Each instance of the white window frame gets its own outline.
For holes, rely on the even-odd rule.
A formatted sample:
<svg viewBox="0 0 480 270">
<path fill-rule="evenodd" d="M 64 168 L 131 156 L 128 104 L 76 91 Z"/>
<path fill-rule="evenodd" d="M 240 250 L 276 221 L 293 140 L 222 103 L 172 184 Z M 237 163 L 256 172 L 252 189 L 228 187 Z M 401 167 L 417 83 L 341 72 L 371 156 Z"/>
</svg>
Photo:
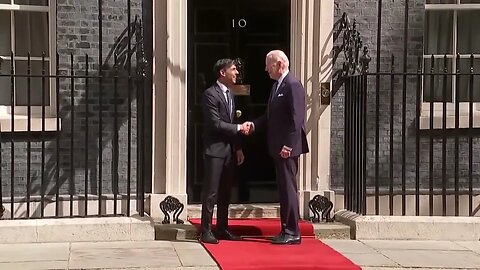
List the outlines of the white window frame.
<svg viewBox="0 0 480 270">
<path fill-rule="evenodd" d="M 450 67 L 453 73 L 456 69 L 457 42 L 458 36 L 457 30 L 458 16 L 458 11 L 467 10 L 480 10 L 480 3 L 476 4 L 462 4 L 460 0 L 456 0 L 457 4 L 425 4 L 425 10 L 428 11 L 442 10 L 447 11 L 453 11 L 452 37 L 452 54 L 447 54 L 447 59 L 452 59 L 452 63 Z M 455 98 L 456 77 L 452 75 L 452 102 L 446 102 L 447 109 L 446 124 L 447 129 L 455 128 Z M 423 92 L 423 82 L 422 84 L 422 99 L 421 110 L 420 129 L 430 129 L 430 102 L 425 102 Z M 469 125 L 469 102 L 459 102 L 459 128 L 467 128 Z M 443 102 L 434 102 L 434 108 L 433 114 L 434 120 L 434 129 L 441 129 L 443 126 Z M 473 111 L 474 127 L 480 127 L 480 102 L 473 102 Z M 471 54 L 460 54 L 460 59 L 470 58 Z M 444 57 L 444 55 L 434 54 L 435 61 L 436 60 Z M 423 54 L 423 60 L 431 58 L 431 55 L 427 55 Z M 480 54 L 474 54 L 475 59 L 480 59 Z M 428 80 L 428 76 L 424 76 L 423 80 Z M 428 74 L 428 69 L 423 71 Z"/>
<path fill-rule="evenodd" d="M 50 76 L 55 74 L 56 52 L 56 0 L 48 0 L 48 6 L 22 5 L 14 4 L 15 0 L 10 0 L 10 4 L 0 4 L 0 11 L 23 11 L 47 13 L 49 21 L 49 57 L 45 57 L 45 61 L 48 61 L 48 68 Z M 45 89 L 49 92 L 49 105 L 45 105 L 45 123 L 47 131 L 56 130 L 56 95 L 55 91 L 56 87 L 56 82 L 55 78 L 49 78 L 49 89 Z M 26 131 L 28 118 L 28 106 L 20 106 L 14 105 L 14 117 L 15 131 Z M 12 105 L 0 105 L 0 132 L 11 131 Z M 42 106 L 35 106 L 31 105 L 31 131 L 40 131 L 42 128 Z M 15 48 L 14 16 L 11 16 L 11 48 Z M 15 56 L 12 60 L 10 55 L 6 56 L 0 56 L 4 60 L 8 61 L 21 60 L 27 60 L 27 57 Z M 42 57 L 32 57 L 30 61 L 41 62 Z"/>
</svg>

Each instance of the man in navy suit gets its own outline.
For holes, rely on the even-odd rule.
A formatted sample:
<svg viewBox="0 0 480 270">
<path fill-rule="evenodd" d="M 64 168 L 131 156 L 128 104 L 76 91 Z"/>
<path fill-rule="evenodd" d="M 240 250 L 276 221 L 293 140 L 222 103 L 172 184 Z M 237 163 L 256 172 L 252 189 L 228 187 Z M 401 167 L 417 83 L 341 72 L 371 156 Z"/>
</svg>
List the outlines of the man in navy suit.
<svg viewBox="0 0 480 270">
<path fill-rule="evenodd" d="M 265 114 L 251 123 L 251 131 L 263 128 L 267 128 L 267 135 L 269 154 L 273 157 L 275 166 L 277 183 L 279 192 L 281 224 L 281 232 L 271 240 L 273 244 L 299 244 L 301 240 L 300 232 L 298 224 L 299 216 L 299 204 L 298 199 L 296 175 L 298 171 L 298 163 L 300 155 L 309 151 L 304 128 L 306 103 L 305 98 L 305 90 L 300 81 L 293 76 L 289 71 L 289 62 L 288 58 L 283 51 L 275 50 L 268 53 L 266 57 L 266 70 L 270 76 L 275 82 L 271 90 L 267 110 Z"/>
<path fill-rule="evenodd" d="M 204 91 L 202 103 L 203 107 L 204 124 L 204 132 L 203 136 L 204 144 L 204 166 L 205 173 L 202 197 L 201 234 L 200 241 L 207 243 L 218 244 L 218 239 L 233 240 L 240 240 L 240 238 L 232 233 L 228 230 L 228 210 L 235 165 L 241 165 L 245 159 L 240 145 L 238 136 L 240 132 L 247 133 L 251 127 L 247 124 L 238 125 L 234 123 L 235 111 L 235 105 L 231 90 L 236 81 L 236 77 L 239 73 L 233 60 L 229 59 L 219 59 L 214 66 L 214 73 L 218 80 L 210 87 Z M 215 203 L 217 203 L 217 217 L 216 232 L 212 233 L 212 221 L 213 211 Z"/>
</svg>

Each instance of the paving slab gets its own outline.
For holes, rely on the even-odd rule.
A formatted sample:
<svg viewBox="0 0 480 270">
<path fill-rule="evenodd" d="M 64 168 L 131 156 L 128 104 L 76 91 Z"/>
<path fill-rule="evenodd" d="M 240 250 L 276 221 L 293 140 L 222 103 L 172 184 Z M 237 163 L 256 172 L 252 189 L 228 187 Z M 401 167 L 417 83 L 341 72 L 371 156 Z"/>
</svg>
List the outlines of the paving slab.
<svg viewBox="0 0 480 270">
<path fill-rule="evenodd" d="M 172 241 L 171 243 L 172 245 L 176 250 L 187 249 L 204 250 L 204 248 L 201 243 L 196 240 L 184 240 L 180 241 Z"/>
<path fill-rule="evenodd" d="M 0 245 L 0 262 L 3 263 L 39 262 L 46 261 L 68 261 L 69 255 L 69 251 L 70 243 L 23 243 L 21 244 L 4 244 Z"/>
<path fill-rule="evenodd" d="M 66 261 L 47 261 L 25 262 L 18 262 L 4 263 L 0 263 L 0 269 L 17 270 L 33 270 L 54 269 L 68 269 L 68 260 L 64 260 Z"/>
<path fill-rule="evenodd" d="M 342 254 L 356 264 L 363 267 L 364 266 L 386 267 L 397 267 L 400 265 L 395 262 L 382 254 L 376 253 L 371 254 L 361 253 L 344 253 Z"/>
<path fill-rule="evenodd" d="M 77 248 L 71 251 L 69 267 L 76 269 L 103 268 L 123 268 L 134 267 L 138 268 L 157 267 L 177 267 L 182 266 L 173 246 L 169 247 L 165 247 L 153 248 L 149 247 L 143 248 L 105 248 Z"/>
<path fill-rule="evenodd" d="M 331 247 L 337 251 L 341 253 L 362 254 L 376 254 L 377 252 L 372 248 L 359 241 L 353 240 L 323 239 L 320 241 Z"/>
<path fill-rule="evenodd" d="M 477 269 L 480 265 L 480 256 L 472 251 L 463 251 L 451 250 L 447 251 L 439 250 L 382 250 L 381 253 L 398 264 L 403 267 L 451 268 L 470 269 Z"/>
<path fill-rule="evenodd" d="M 182 266 L 214 266 L 218 265 L 216 263 L 211 257 L 206 250 L 190 249 L 178 249 L 180 250 L 176 250 L 179 259 L 180 259 Z"/>
<path fill-rule="evenodd" d="M 376 250 L 392 249 L 405 250 L 468 250 L 467 248 L 456 243 L 451 241 L 428 241 L 406 240 L 361 240 L 359 241 Z"/>
</svg>

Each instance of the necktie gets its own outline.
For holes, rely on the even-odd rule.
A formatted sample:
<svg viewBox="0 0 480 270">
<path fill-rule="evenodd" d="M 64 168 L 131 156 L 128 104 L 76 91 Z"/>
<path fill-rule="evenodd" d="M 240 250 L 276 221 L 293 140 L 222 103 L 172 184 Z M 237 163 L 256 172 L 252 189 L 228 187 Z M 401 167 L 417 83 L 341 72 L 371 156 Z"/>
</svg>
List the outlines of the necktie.
<svg viewBox="0 0 480 270">
<path fill-rule="evenodd" d="M 276 80 L 272 88 L 270 99 L 270 101 L 273 99 L 276 93 L 278 84 L 278 80 L 277 82 Z"/>
<path fill-rule="evenodd" d="M 232 105 L 231 98 L 229 92 L 230 92 L 228 88 L 226 91 L 227 102 L 228 112 L 231 119 L 232 111 Z"/>
</svg>

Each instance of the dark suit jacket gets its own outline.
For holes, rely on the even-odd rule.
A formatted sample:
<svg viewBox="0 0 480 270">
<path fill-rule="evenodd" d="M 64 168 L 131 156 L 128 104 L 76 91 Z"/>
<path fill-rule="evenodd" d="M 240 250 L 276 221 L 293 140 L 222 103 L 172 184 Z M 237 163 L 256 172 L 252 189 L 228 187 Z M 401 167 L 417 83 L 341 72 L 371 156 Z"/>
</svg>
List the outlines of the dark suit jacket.
<svg viewBox="0 0 480 270">
<path fill-rule="evenodd" d="M 309 151 L 304 128 L 305 114 L 305 90 L 300 81 L 289 72 L 284 79 L 273 97 L 272 96 L 276 88 L 272 87 L 270 95 L 270 100 L 267 108 L 267 112 L 261 117 L 254 121 L 255 129 L 267 128 L 267 136 L 269 152 L 272 157 L 278 157 L 284 145 L 292 148 L 291 156 L 298 156 Z"/>
<path fill-rule="evenodd" d="M 232 115 L 229 115 L 227 107 L 227 102 L 223 93 L 216 81 L 210 88 L 206 89 L 203 95 L 202 106 L 203 104 L 204 126 L 203 140 L 204 142 L 204 154 L 213 157 L 225 157 L 230 153 L 239 148 L 239 138 L 237 128 L 237 124 L 234 124 L 235 106 L 233 99 L 231 95 L 232 107 Z"/>
</svg>

